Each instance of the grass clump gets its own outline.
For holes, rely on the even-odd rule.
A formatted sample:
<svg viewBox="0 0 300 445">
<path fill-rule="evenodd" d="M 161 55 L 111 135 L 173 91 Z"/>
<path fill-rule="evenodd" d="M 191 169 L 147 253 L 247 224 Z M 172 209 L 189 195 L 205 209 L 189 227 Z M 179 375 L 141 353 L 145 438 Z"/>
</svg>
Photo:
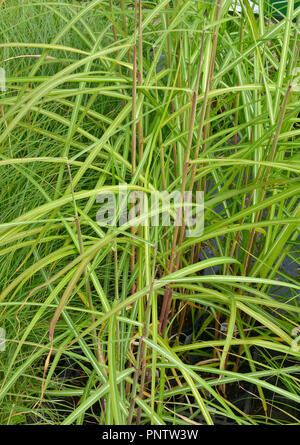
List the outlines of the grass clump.
<svg viewBox="0 0 300 445">
<path fill-rule="evenodd" d="M 299 215 L 299 109 L 299 5 L 290 0 L 285 15 L 254 14 L 247 0 L 238 8 L 232 0 L 204 1 L 56 1 L 15 1 L 1 3 L 1 65 L 7 80 L 0 97 L 0 218 L 0 326 L 6 330 L 6 349 L 0 353 L 1 391 L 0 424 L 206 424 L 299 424 Z M 187 238 L 184 224 L 175 226 L 181 212 L 171 207 L 170 226 L 151 225 L 151 209 L 144 200 L 143 219 L 139 225 L 98 226 L 99 193 L 117 193 L 120 184 L 132 192 L 131 196 L 190 191 L 195 200 L 197 190 L 204 192 L 204 231 Z M 260 12 L 269 2 L 259 1 Z"/>
</svg>

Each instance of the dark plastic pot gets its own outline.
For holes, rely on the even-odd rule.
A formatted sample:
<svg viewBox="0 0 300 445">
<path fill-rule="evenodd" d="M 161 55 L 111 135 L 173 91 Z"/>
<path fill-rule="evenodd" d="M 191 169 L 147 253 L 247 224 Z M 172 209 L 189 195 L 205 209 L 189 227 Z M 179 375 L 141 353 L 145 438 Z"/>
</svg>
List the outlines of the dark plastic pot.
<svg viewBox="0 0 300 445">
<path fill-rule="evenodd" d="M 287 12 L 288 0 L 269 0 L 264 2 L 265 9 L 265 13 L 274 17 L 279 18 L 286 15 Z M 295 1 L 294 4 L 294 8 L 296 8 L 300 5 L 300 1 Z"/>
</svg>

